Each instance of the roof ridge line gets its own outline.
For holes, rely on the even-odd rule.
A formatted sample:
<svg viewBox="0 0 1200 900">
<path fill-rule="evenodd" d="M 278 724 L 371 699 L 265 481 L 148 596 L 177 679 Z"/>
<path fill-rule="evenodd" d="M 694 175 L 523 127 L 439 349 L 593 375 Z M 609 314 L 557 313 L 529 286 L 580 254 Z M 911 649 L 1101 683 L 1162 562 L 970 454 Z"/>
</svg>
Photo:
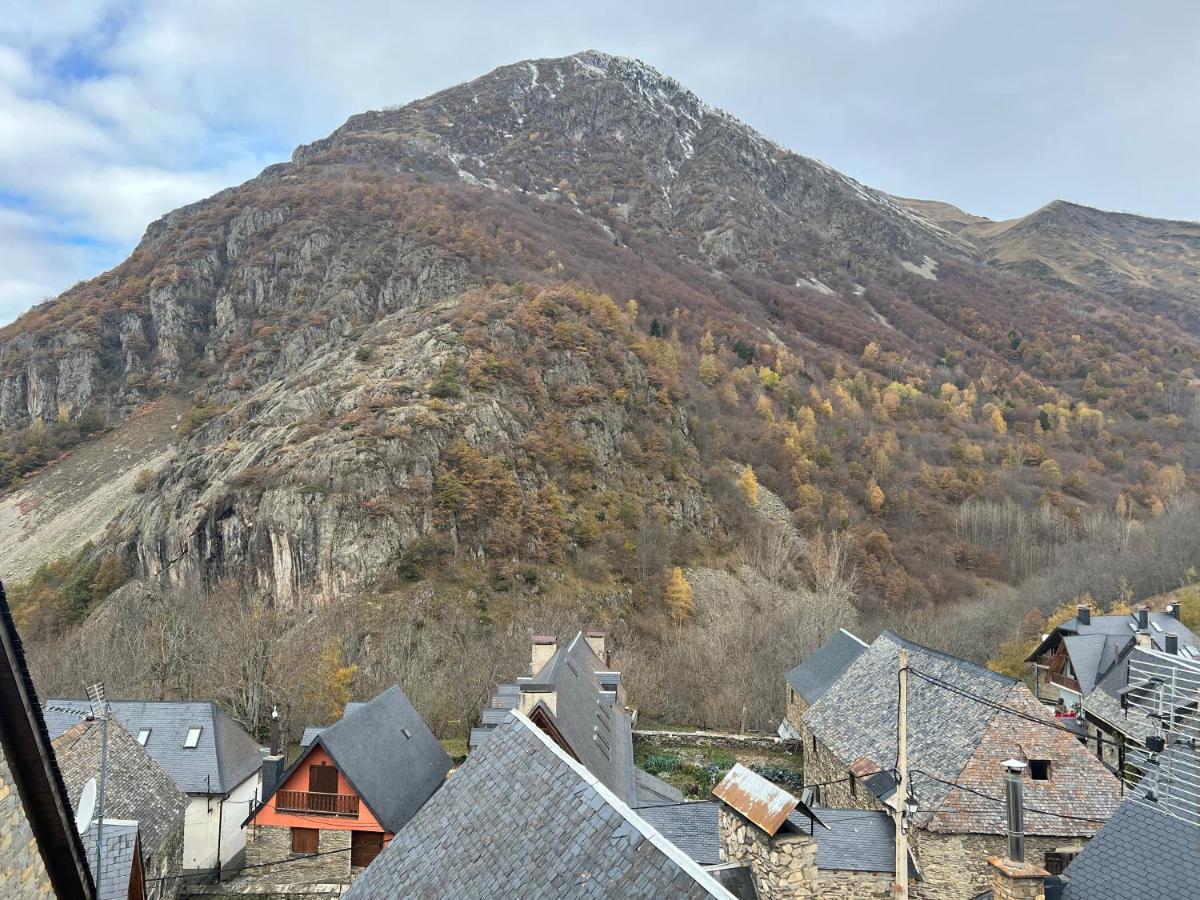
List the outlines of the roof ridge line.
<svg viewBox="0 0 1200 900">
<path fill-rule="evenodd" d="M 885 629 L 880 633 L 880 637 L 886 637 L 906 649 L 916 649 L 952 661 L 964 664 L 969 667 L 996 680 L 1011 686 L 1017 684 L 1018 680 L 994 671 L 981 664 L 945 651 L 935 649 L 911 640 L 900 635 L 890 629 Z"/>
</svg>

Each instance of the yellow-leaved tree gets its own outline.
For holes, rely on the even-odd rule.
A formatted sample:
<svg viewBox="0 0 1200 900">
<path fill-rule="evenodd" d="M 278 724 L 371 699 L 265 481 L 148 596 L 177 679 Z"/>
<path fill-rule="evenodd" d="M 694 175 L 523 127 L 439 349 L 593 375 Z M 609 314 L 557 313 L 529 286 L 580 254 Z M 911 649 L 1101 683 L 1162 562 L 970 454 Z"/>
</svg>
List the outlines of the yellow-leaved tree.
<svg viewBox="0 0 1200 900">
<path fill-rule="evenodd" d="M 757 479 L 752 467 L 746 464 L 738 481 L 739 486 L 746 497 L 748 504 L 757 508 L 759 497 L 759 487 Z"/>
<path fill-rule="evenodd" d="M 701 381 L 705 384 L 711 386 L 718 380 L 719 374 L 719 369 L 715 355 L 710 353 L 706 353 L 701 356 L 698 370 L 698 374 Z"/>
<path fill-rule="evenodd" d="M 873 514 L 878 514 L 882 509 L 886 500 L 886 495 L 876 482 L 872 481 L 868 484 L 865 496 L 866 502 L 869 509 Z"/>
<path fill-rule="evenodd" d="M 694 602 L 692 589 L 683 572 L 681 567 L 677 566 L 672 569 L 667 581 L 665 593 L 665 599 L 668 610 L 672 618 L 678 622 L 691 617 L 694 611 Z"/>
</svg>

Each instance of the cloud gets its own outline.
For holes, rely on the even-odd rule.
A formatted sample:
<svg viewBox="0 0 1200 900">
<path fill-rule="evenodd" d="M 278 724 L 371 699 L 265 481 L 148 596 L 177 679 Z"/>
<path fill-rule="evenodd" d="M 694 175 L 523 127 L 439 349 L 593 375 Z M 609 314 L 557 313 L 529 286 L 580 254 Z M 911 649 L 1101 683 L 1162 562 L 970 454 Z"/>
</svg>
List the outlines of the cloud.
<svg viewBox="0 0 1200 900">
<path fill-rule="evenodd" d="M 730 4 L 709 0 L 592 4 L 471 2 L 435 5 L 373 0 L 342 4 L 304 0 L 65 0 L 54 5 L 10 4 L 0 22 L 0 209 L 5 215 L 0 260 L 0 320 L 126 255 L 151 219 L 287 158 L 295 145 L 321 137 L 357 111 L 410 101 L 517 59 L 565 54 L 590 47 L 643 58 L 780 142 L 887 191 L 943 199 L 996 218 L 1023 214 L 1056 197 L 1172 217 L 1200 217 L 1200 183 L 1193 174 L 1200 133 L 1191 93 L 1200 79 L 1200 58 L 1191 47 L 1200 28 L 1200 3 L 1166 0 L 1150 9 L 1109 0 L 983 4 L 957 0 L 783 0 Z"/>
</svg>

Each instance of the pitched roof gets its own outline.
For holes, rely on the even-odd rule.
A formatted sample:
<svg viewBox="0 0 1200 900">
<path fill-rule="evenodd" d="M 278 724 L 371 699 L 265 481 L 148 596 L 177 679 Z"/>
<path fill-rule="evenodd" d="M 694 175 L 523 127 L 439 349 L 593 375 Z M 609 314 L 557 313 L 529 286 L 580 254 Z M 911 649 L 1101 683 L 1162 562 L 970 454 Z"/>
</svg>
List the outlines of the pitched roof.
<svg viewBox="0 0 1200 900">
<path fill-rule="evenodd" d="M 559 648 L 531 679 L 522 679 L 515 685 L 500 685 L 483 717 L 482 727 L 471 730 L 471 750 L 486 742 L 497 721 L 503 721 L 509 710 L 516 707 L 521 693 L 555 692 L 553 710 L 547 706 L 546 711 L 558 731 L 581 763 L 629 806 L 638 804 L 638 788 L 633 754 L 631 717 L 618 692 L 605 688 L 612 680 L 602 681 L 598 673 L 607 673 L 607 666 L 589 646 L 582 631 L 569 644 Z"/>
<path fill-rule="evenodd" d="M 845 629 L 840 629 L 806 659 L 788 672 L 785 677 L 789 685 L 811 705 L 821 698 L 828 689 L 868 647 L 866 643 Z"/>
<path fill-rule="evenodd" d="M 1052 759 L 1052 781 L 1037 784 L 1038 798 L 1049 811 L 1071 803 L 1071 791 L 1084 789 L 1082 815 L 1104 818 L 1115 808 L 1117 784 L 1109 773 L 1074 737 L 1056 729 L 1053 714 L 1035 700 L 1023 685 L 968 661 L 926 648 L 885 631 L 803 716 L 810 730 L 848 767 L 863 775 L 864 784 L 881 796 L 894 789 L 888 772 L 895 767 L 898 701 L 898 659 L 900 648 L 909 650 L 908 707 L 908 759 L 911 787 L 921 808 L 914 821 L 920 826 L 955 833 L 1005 833 L 1000 803 L 951 786 L 958 781 L 991 797 L 1003 797 L 1003 771 L 999 763 L 1009 756 Z M 1026 829 L 1033 834 L 1090 834 L 1099 825 L 1030 815 Z M 996 705 L 1009 705 L 1044 725 L 997 710 Z"/>
<path fill-rule="evenodd" d="M 259 746 L 242 727 L 213 701 L 110 701 L 109 707 L 113 715 L 130 734 L 137 736 L 143 729 L 150 732 L 145 745 L 146 750 L 186 793 L 225 795 L 261 769 L 262 755 Z M 57 737 L 92 713 L 87 701 L 67 699 L 50 699 L 45 705 L 46 720 L 52 737 Z M 201 729 L 195 748 L 184 747 L 189 731 L 194 728 Z"/>
<path fill-rule="evenodd" d="M 320 726 L 310 725 L 305 727 L 298 745 L 302 748 L 308 747 L 313 741 L 318 736 L 330 726 Z M 365 702 L 359 701 L 351 701 L 346 703 L 343 712 L 343 718 L 363 706 Z"/>
<path fill-rule="evenodd" d="M 667 782 L 637 767 L 634 772 L 636 785 L 636 807 L 659 804 L 666 802 L 680 802 L 684 801 L 684 795 L 679 789 Z"/>
<path fill-rule="evenodd" d="M 1122 803 L 1114 816 L 1066 869 L 1067 884 L 1062 895 L 1063 900 L 1092 900 L 1101 896 L 1113 900 L 1158 900 L 1195 896 L 1200 882 L 1200 824 L 1192 824 L 1166 814 L 1153 804 L 1129 797 Z"/>
<path fill-rule="evenodd" d="M 143 849 L 147 857 L 156 858 L 175 829 L 182 826 L 188 799 L 175 782 L 117 721 L 109 721 L 105 784 L 105 818 L 136 821 L 140 829 Z M 104 729 L 99 721 L 87 719 L 54 740 L 53 744 L 70 800 L 76 804 L 86 782 L 92 778 L 99 778 Z"/>
<path fill-rule="evenodd" d="M 105 817 L 102 834 L 103 846 L 97 889 L 97 900 L 128 900 L 130 881 L 138 861 L 139 848 L 138 844 L 139 830 L 137 821 L 116 820 Z M 89 866 L 94 869 L 96 861 L 96 845 L 100 832 L 95 819 L 83 836 Z"/>
<path fill-rule="evenodd" d="M 1133 642 L 1133 637 L 1098 633 L 1067 635 L 1062 639 L 1082 693 L 1085 697 L 1094 690 L 1097 682 L 1114 664 L 1128 645 Z"/>
<path fill-rule="evenodd" d="M 0 801 L 0 813 L 9 826 L 5 851 L 6 859 L 31 865 L 39 855 L 49 882 L 59 900 L 89 900 L 95 896 L 83 846 L 73 821 L 70 805 L 26 662 L 21 641 L 0 583 L 0 746 L 3 752 L 0 762 L 0 778 L 6 788 L 13 786 Z M 6 893 L 18 893 L 4 876 L 0 876 L 0 888 Z"/>
<path fill-rule="evenodd" d="M 536 900 L 543 898 L 731 898 L 730 894 L 692 860 L 651 827 L 591 773 L 572 758 L 523 715 L 514 711 L 414 818 L 352 885 L 345 900 L 379 897 L 452 897 L 458 900 L 502 896 Z"/>
<path fill-rule="evenodd" d="M 813 811 L 827 827 L 811 829 L 818 846 L 817 866 L 819 870 L 846 871 L 895 872 L 894 822 L 890 814 L 880 811 L 834 809 L 814 806 Z M 636 811 L 652 826 L 703 867 L 720 864 L 719 803 L 714 801 L 697 801 L 648 807 Z M 802 811 L 789 814 L 789 823 L 806 833 L 810 831 L 810 820 Z"/>
<path fill-rule="evenodd" d="M 439 788 L 452 764 L 451 759 L 399 686 L 395 685 L 351 711 L 338 722 L 322 731 L 310 746 L 323 748 L 382 826 L 389 831 L 399 831 Z M 281 787 L 308 755 L 303 753 L 278 783 Z"/>
</svg>

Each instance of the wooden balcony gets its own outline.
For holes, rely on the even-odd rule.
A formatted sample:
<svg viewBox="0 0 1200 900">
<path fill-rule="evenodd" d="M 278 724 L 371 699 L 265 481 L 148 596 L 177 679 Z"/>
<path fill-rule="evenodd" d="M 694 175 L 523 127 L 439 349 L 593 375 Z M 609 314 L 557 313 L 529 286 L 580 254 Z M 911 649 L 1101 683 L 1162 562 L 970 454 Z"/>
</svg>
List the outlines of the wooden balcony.
<svg viewBox="0 0 1200 900">
<path fill-rule="evenodd" d="M 355 795 L 334 794 L 289 790 L 279 790 L 275 797 L 275 809 L 280 812 L 356 817 L 359 813 L 359 797 Z"/>
<path fill-rule="evenodd" d="M 1074 678 L 1050 671 L 1047 671 L 1045 677 L 1046 681 L 1077 693 L 1081 693 L 1081 689 L 1078 681 Z"/>
</svg>

